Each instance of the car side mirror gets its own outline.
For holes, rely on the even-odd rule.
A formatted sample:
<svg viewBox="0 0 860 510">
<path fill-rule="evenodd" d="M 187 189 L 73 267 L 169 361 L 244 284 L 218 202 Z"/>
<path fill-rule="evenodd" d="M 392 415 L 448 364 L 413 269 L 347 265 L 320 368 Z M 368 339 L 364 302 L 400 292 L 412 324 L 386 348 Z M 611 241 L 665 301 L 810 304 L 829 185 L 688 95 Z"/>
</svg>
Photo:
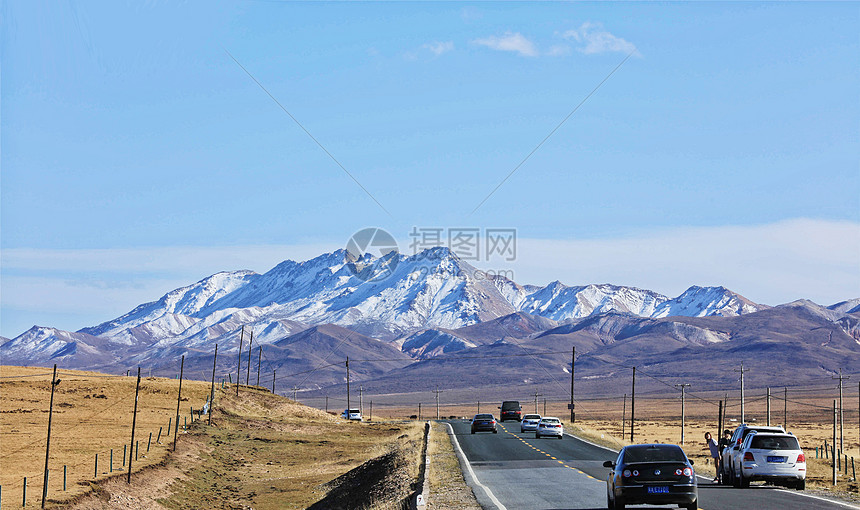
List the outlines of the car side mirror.
<svg viewBox="0 0 860 510">
<path fill-rule="evenodd" d="M 694 464 L 694 460 L 692 459 L 688 459 L 689 463 L 692 465 Z"/>
<path fill-rule="evenodd" d="M 609 468 L 613 468 L 615 467 L 615 463 L 611 461 L 605 461 L 603 464 L 603 466 Z"/>
</svg>

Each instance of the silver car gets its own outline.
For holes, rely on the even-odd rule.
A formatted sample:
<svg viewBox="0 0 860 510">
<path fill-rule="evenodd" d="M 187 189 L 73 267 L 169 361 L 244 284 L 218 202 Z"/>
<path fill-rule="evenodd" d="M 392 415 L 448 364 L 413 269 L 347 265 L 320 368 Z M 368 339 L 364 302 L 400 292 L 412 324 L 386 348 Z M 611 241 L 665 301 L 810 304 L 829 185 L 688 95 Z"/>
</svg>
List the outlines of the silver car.
<svg viewBox="0 0 860 510">
<path fill-rule="evenodd" d="M 560 420 L 555 417 L 544 417 L 539 420 L 535 435 L 536 439 L 547 436 L 555 436 L 562 440 L 563 436 L 564 430 Z"/>
<path fill-rule="evenodd" d="M 738 486 L 745 488 L 749 486 L 751 481 L 762 480 L 800 490 L 805 490 L 806 464 L 805 456 L 799 445 L 797 438 L 793 435 L 788 433 L 777 433 L 751 432 L 745 439 L 736 457 L 740 462 Z"/>
<path fill-rule="evenodd" d="M 521 433 L 528 431 L 532 431 L 533 432 L 537 430 L 538 424 L 541 418 L 541 416 L 537 414 L 528 414 L 523 417 L 521 424 Z"/>
</svg>

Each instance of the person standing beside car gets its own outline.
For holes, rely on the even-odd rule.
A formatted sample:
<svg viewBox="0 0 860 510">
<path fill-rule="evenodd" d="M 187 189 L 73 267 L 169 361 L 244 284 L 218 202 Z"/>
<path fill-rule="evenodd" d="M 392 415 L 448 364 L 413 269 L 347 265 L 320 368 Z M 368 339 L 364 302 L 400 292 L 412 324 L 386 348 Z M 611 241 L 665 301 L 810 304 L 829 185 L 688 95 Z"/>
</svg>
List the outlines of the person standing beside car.
<svg viewBox="0 0 860 510">
<path fill-rule="evenodd" d="M 731 443 L 731 439 L 732 433 L 728 428 L 723 431 L 723 435 L 720 439 L 718 443 L 718 447 L 720 455 L 720 462 L 718 468 L 718 478 L 722 477 L 723 469 L 723 460 L 722 453 Z M 718 481 L 722 482 L 721 479 Z"/>
<path fill-rule="evenodd" d="M 719 482 L 720 452 L 718 444 L 712 437 L 711 432 L 706 432 L 704 436 L 712 458 L 716 469 L 715 475 L 714 482 Z"/>
</svg>

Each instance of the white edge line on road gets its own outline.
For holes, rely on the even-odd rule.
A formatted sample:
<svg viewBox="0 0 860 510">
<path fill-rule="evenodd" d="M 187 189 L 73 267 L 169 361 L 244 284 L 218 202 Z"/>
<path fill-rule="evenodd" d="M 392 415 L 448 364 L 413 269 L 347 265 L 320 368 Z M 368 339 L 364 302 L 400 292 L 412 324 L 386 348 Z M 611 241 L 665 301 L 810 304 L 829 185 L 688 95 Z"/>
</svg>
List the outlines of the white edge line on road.
<svg viewBox="0 0 860 510">
<path fill-rule="evenodd" d="M 820 500 L 839 505 L 847 508 L 860 509 L 860 506 L 854 505 L 853 504 L 837 500 L 809 494 L 802 491 L 796 491 L 781 489 L 774 489 L 779 491 L 798 496 Z M 564 432 L 564 434 L 568 436 L 584 442 L 591 445 L 617 454 L 617 451 L 605 446 L 597 444 L 580 437 Z M 697 477 L 705 480 L 710 482 L 711 478 L 697 473 Z"/>
<path fill-rule="evenodd" d="M 472 468 L 470 463 L 461 448 L 451 425 L 452 424 L 446 422 L 445 425 L 447 426 L 449 435 L 453 441 L 453 443 L 456 448 L 458 456 L 466 467 L 469 475 L 473 481 L 475 485 L 479 486 L 486 494 L 492 502 L 496 505 L 499 510 L 507 510 L 505 506 L 495 497 L 491 490 L 479 481 Z"/>
<path fill-rule="evenodd" d="M 777 491 L 804 497 L 815 499 L 842 506 L 848 508 L 858 509 L 860 506 L 855 505 L 845 502 L 837 500 L 814 495 L 808 494 L 801 491 L 797 491 L 784 489 L 774 489 Z"/>
</svg>

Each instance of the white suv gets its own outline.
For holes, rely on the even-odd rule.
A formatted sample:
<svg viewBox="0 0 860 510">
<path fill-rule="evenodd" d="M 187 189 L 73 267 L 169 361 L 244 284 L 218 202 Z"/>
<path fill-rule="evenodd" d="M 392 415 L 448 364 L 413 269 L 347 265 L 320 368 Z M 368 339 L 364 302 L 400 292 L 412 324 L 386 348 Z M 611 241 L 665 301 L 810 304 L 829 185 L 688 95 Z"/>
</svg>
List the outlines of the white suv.
<svg viewBox="0 0 860 510">
<path fill-rule="evenodd" d="M 805 456 L 795 436 L 788 433 L 751 432 L 747 436 L 736 455 L 740 463 L 738 486 L 748 488 L 751 481 L 762 480 L 800 490 L 805 490 L 806 464 Z"/>
<path fill-rule="evenodd" d="M 767 426 L 749 425 L 744 423 L 738 426 L 735 430 L 729 444 L 722 452 L 722 483 L 728 485 L 728 484 L 737 485 L 739 480 L 740 466 L 738 454 L 741 446 L 748 434 L 753 431 L 760 432 L 786 433 L 782 426 Z"/>
<path fill-rule="evenodd" d="M 359 409 L 346 409 L 341 415 L 341 417 L 349 420 L 358 421 L 362 421 L 362 417 L 361 413 Z"/>
</svg>

